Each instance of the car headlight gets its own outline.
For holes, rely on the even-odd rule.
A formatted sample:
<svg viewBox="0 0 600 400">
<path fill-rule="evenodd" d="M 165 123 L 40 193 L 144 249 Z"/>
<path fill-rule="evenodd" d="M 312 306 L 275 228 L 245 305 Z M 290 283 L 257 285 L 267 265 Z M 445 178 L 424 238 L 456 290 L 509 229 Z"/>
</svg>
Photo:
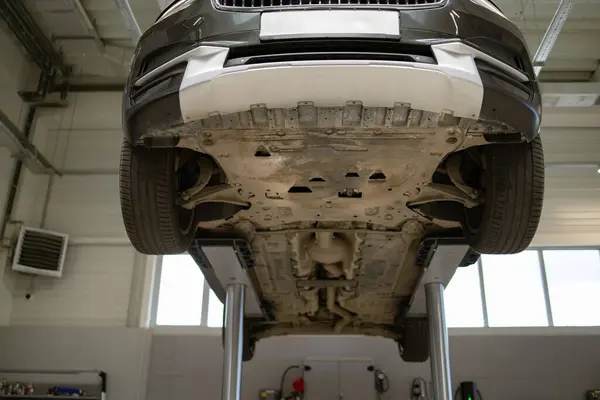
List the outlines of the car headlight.
<svg viewBox="0 0 600 400">
<path fill-rule="evenodd" d="M 493 12 L 505 18 L 506 19 L 508 19 L 491 1 L 487 0 L 471 0 L 472 2 Z"/>
<path fill-rule="evenodd" d="M 189 6 L 197 0 L 179 0 L 172 3 L 160 14 L 155 23 L 157 23 L 178 12 Z"/>
</svg>

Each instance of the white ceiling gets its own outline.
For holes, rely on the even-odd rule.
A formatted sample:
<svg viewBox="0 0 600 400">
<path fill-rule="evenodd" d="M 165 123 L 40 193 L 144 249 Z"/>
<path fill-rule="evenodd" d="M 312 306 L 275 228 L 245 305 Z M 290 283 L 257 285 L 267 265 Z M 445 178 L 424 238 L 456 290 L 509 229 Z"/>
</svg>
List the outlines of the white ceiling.
<svg viewBox="0 0 600 400">
<path fill-rule="evenodd" d="M 75 66 L 74 73 L 78 75 L 94 76 L 125 77 L 127 69 L 127 65 L 133 53 L 134 44 L 122 16 L 114 0 L 81 0 L 82 4 L 104 42 L 106 56 L 101 56 L 79 15 L 76 11 L 71 0 L 23 0 L 26 6 L 40 25 L 53 39 L 56 45 L 62 52 L 67 63 Z M 142 31 L 146 30 L 154 21 L 161 10 L 159 2 L 155 0 L 130 0 L 129 2 Z"/>
<path fill-rule="evenodd" d="M 600 55 L 600 0 L 576 0 L 572 10 L 552 52 L 549 61 L 542 74 L 541 80 L 568 81 L 576 80 L 583 81 L 589 81 L 599 65 Z M 532 55 L 537 48 L 559 4 L 559 0 L 496 0 L 496 3 L 504 12 L 523 32 Z"/>
<path fill-rule="evenodd" d="M 121 15 L 113 0 L 81 0 L 89 16 L 93 20 L 100 35 L 108 46 L 107 51 L 109 57 L 100 57 L 97 49 L 91 39 L 82 39 L 88 34 L 70 0 L 24 0 L 26 5 L 40 24 L 56 41 L 57 46 L 61 48 L 68 62 L 77 65 L 76 71 L 85 75 L 120 76 L 124 75 L 124 69 L 118 66 L 119 62 L 127 63 L 131 56 L 133 44 Z M 540 79 L 547 81 L 589 81 L 599 66 L 600 56 L 600 0 L 577 0 Z M 559 0 L 495 0 L 497 4 L 511 20 L 515 22 L 525 34 L 531 53 L 535 51 L 559 3 Z M 142 30 L 148 29 L 161 10 L 170 0 L 130 0 L 131 7 Z"/>
</svg>

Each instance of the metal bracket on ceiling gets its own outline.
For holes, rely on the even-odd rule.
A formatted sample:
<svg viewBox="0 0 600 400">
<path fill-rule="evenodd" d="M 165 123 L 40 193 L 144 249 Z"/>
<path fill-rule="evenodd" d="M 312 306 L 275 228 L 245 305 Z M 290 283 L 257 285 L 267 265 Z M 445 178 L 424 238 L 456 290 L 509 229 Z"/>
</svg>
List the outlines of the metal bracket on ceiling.
<svg viewBox="0 0 600 400">
<path fill-rule="evenodd" d="M 574 0 L 561 0 L 556 12 L 553 17 L 537 49 L 532 61 L 536 76 L 538 76 L 545 65 L 550 53 L 556 42 L 560 33 L 564 26 L 573 6 Z"/>
<path fill-rule="evenodd" d="M 36 91 L 19 91 L 18 93 L 22 100 L 31 106 L 42 107 L 63 107 L 67 105 L 66 101 L 68 94 L 68 90 L 61 90 L 58 100 L 48 100 L 46 96 L 57 91 L 52 89 L 54 89 L 56 77 L 55 73 L 49 75 L 42 71 L 41 70 L 37 86 Z M 68 76 L 66 81 L 68 82 Z"/>
</svg>

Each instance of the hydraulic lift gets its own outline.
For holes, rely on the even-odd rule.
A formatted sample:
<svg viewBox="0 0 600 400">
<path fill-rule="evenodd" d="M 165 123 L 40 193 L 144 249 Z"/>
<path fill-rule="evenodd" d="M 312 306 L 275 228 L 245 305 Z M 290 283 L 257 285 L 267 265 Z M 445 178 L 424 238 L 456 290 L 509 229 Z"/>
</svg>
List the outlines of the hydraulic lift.
<svg viewBox="0 0 600 400">
<path fill-rule="evenodd" d="M 433 242 L 431 249 L 432 255 L 413 299 L 408 315 L 427 315 L 429 326 L 430 366 L 433 388 L 433 400 L 452 400 L 453 396 L 451 378 L 448 329 L 446 322 L 444 302 L 444 291 L 457 269 L 469 252 L 469 246 L 465 244 L 459 244 L 455 241 L 440 239 Z"/>
<path fill-rule="evenodd" d="M 256 298 L 246 271 L 245 257 L 240 255 L 240 246 L 230 241 L 216 241 L 208 242 L 198 241 L 194 244 L 203 248 L 193 253 L 209 258 L 198 264 L 211 265 L 214 276 L 225 289 L 224 348 L 222 394 L 222 400 L 241 400 L 243 335 L 244 331 L 244 316 L 258 311 Z M 429 247 L 429 262 L 418 287 L 408 312 L 409 316 L 427 316 L 429 324 L 430 364 L 433 387 L 433 400 L 452 400 L 452 389 L 450 369 L 449 341 L 444 309 L 444 291 L 458 267 L 468 253 L 470 247 L 455 240 L 433 240 Z M 210 284 L 210 274 L 204 273 Z"/>
</svg>

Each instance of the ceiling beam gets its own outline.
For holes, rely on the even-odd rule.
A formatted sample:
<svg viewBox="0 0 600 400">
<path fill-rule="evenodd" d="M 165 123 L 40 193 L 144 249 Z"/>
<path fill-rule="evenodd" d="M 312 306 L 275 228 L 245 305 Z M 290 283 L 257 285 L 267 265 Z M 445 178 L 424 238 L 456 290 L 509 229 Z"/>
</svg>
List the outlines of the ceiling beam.
<svg viewBox="0 0 600 400">
<path fill-rule="evenodd" d="M 542 98 L 544 107 L 590 107 L 600 105 L 599 101 L 600 95 L 600 82 L 543 82 L 541 85 Z"/>
<path fill-rule="evenodd" d="M 587 94 L 600 94 L 600 82 L 543 82 L 540 84 L 542 93 L 547 94 L 574 94 L 578 95 Z"/>
<path fill-rule="evenodd" d="M 594 128 L 600 130 L 600 114 L 596 107 L 580 108 L 568 108 L 559 107 L 555 108 L 549 108 L 545 109 L 542 120 L 542 130 L 545 128 Z"/>
<path fill-rule="evenodd" d="M 592 75 L 592 70 L 588 70 L 586 71 L 582 70 L 562 71 L 549 71 L 543 70 L 539 77 L 539 82 L 589 82 Z"/>
<path fill-rule="evenodd" d="M 132 10 L 128 0 L 114 0 L 116 5 L 120 12 L 126 25 L 132 39 L 135 45 L 136 45 L 142 35 L 142 32 L 138 22 Z"/>
<path fill-rule="evenodd" d="M 590 54 L 589 58 L 579 58 L 575 59 L 571 58 L 559 58 L 554 56 L 548 60 L 543 70 L 541 75 L 557 72 L 587 71 L 594 71 L 598 66 L 598 58 L 594 58 L 594 56 Z M 543 77 L 541 80 L 544 81 Z M 600 32 L 598 34 L 600 37 Z"/>
<path fill-rule="evenodd" d="M 592 75 L 591 80 L 593 82 L 600 82 L 600 63 L 599 63 Z"/>
</svg>

